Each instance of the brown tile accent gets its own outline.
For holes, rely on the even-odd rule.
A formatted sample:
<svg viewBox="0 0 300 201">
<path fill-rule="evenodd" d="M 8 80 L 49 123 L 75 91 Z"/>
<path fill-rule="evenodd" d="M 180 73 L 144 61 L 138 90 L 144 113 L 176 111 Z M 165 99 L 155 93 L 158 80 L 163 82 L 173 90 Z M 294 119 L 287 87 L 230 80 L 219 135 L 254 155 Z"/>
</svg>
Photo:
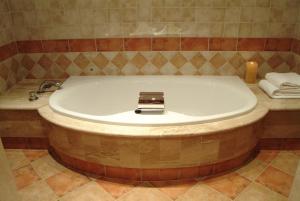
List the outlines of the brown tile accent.
<svg viewBox="0 0 300 201">
<path fill-rule="evenodd" d="M 106 169 L 105 176 L 111 178 L 118 178 L 130 180 L 137 180 L 135 181 L 141 180 L 141 174 L 139 169 L 121 168 L 115 167 L 111 167 L 107 166 Z"/>
<path fill-rule="evenodd" d="M 192 167 L 188 168 L 182 168 L 180 172 L 179 179 L 184 179 L 197 178 L 199 175 L 199 167 Z"/>
<path fill-rule="evenodd" d="M 210 48 L 208 48 L 209 40 L 208 38 L 181 38 L 181 50 L 184 51 L 206 51 Z"/>
<path fill-rule="evenodd" d="M 151 38 L 125 38 L 124 41 L 124 50 L 127 51 L 150 51 L 151 49 Z"/>
<path fill-rule="evenodd" d="M 180 176 L 180 173 L 181 169 L 179 168 L 174 168 L 170 169 L 166 168 L 168 169 L 160 169 L 159 178 L 161 180 L 178 180 Z"/>
<path fill-rule="evenodd" d="M 141 179 L 144 181 L 156 181 L 160 180 L 160 173 L 159 169 L 142 169 L 141 172 L 141 177 L 142 175 Z"/>
<path fill-rule="evenodd" d="M 209 43 L 209 50 L 212 51 L 235 51 L 237 50 L 237 46 L 238 40 L 237 38 L 210 38 Z"/>
<path fill-rule="evenodd" d="M 43 50 L 42 41 L 38 40 L 34 41 L 34 40 L 30 41 L 18 41 L 17 44 L 18 48 L 18 52 L 23 53 L 39 53 L 43 52 Z"/>
<path fill-rule="evenodd" d="M 296 39 L 293 39 L 292 44 L 291 50 L 295 53 L 299 55 L 300 55 L 300 41 Z"/>
<path fill-rule="evenodd" d="M 263 51 L 265 49 L 266 39 L 264 38 L 242 38 L 238 40 L 238 44 L 237 49 L 239 51 Z"/>
<path fill-rule="evenodd" d="M 42 40 L 43 51 L 46 52 L 69 52 L 69 41 L 67 40 Z"/>
<path fill-rule="evenodd" d="M 108 38 L 106 39 L 96 39 L 97 51 L 123 51 L 124 49 L 124 42 L 123 38 Z"/>
<path fill-rule="evenodd" d="M 95 39 L 71 39 L 73 40 L 69 40 L 70 51 L 73 52 L 83 52 L 96 51 L 96 44 Z"/>
<path fill-rule="evenodd" d="M 290 51 L 291 49 L 292 43 L 292 39 L 288 38 L 281 38 L 283 39 L 277 38 L 268 38 L 266 42 L 266 45 L 265 50 L 268 51 Z"/>
<path fill-rule="evenodd" d="M 17 44 L 14 42 L 7 44 L 0 47 L 0 61 L 4 61 L 4 60 L 9 58 L 17 54 L 18 52 Z"/>
<path fill-rule="evenodd" d="M 4 148 L 11 149 L 46 149 L 49 147 L 49 143 L 48 138 L 35 138 L 17 137 L 1 137 Z"/>
<path fill-rule="evenodd" d="M 180 38 L 175 38 L 169 37 L 171 38 L 153 38 L 152 41 L 152 50 L 155 51 L 179 51 L 180 49 Z"/>
<path fill-rule="evenodd" d="M 261 149 L 270 150 L 289 150 L 300 149 L 300 138 L 264 138 L 260 139 L 259 145 Z"/>
</svg>

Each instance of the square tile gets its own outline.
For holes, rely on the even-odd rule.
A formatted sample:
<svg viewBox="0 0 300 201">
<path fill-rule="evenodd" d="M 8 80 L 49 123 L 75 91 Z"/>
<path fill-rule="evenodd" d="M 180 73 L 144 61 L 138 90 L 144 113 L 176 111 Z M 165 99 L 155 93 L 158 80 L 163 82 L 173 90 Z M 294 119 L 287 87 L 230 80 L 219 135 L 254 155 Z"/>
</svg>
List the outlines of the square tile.
<svg viewBox="0 0 300 201">
<path fill-rule="evenodd" d="M 238 194 L 244 190 L 251 182 L 247 179 L 241 176 L 236 173 L 232 173 L 227 175 L 217 177 L 204 181 L 205 184 L 218 191 L 224 194 L 230 198 L 233 199 L 238 196 Z"/>
<path fill-rule="evenodd" d="M 13 175 L 14 175 L 17 188 L 19 190 L 25 187 L 30 185 L 36 181 L 40 179 L 31 166 L 32 165 L 27 165 L 27 166 L 17 169 L 13 171 Z"/>
<path fill-rule="evenodd" d="M 262 184 L 270 189 L 279 193 L 287 197 L 289 196 L 289 195 L 293 180 L 293 177 L 290 175 L 282 171 L 271 166 L 269 166 L 257 179 L 256 181 Z"/>
<path fill-rule="evenodd" d="M 27 158 L 31 161 L 33 161 L 42 157 L 48 155 L 48 151 L 44 150 L 23 150 L 23 152 Z"/>
<path fill-rule="evenodd" d="M 254 160 L 249 163 L 236 171 L 238 173 L 242 176 L 252 181 L 253 181 L 264 171 L 267 166 L 268 165 L 259 160 Z"/>
<path fill-rule="evenodd" d="M 86 184 L 69 193 L 68 193 L 59 200 L 62 201 L 112 201 L 114 200 L 112 196 L 110 195 L 105 191 L 98 185 L 94 182 L 90 182 Z"/>
<path fill-rule="evenodd" d="M 133 181 L 129 181 L 114 179 L 102 178 L 104 179 L 99 179 L 95 181 L 106 191 L 112 196 L 115 198 L 118 198 L 124 194 L 132 190 L 138 183 L 139 182 Z"/>
<path fill-rule="evenodd" d="M 50 187 L 58 196 L 62 196 L 80 186 L 89 182 L 89 180 L 88 178 L 84 176 L 71 171 L 66 171 L 59 173 L 51 177 L 46 180 L 47 183 Z"/>
<path fill-rule="evenodd" d="M 195 180 L 187 180 L 185 181 L 155 181 L 151 182 L 152 185 L 157 188 L 164 193 L 174 200 L 178 198 L 178 197 L 182 195 L 186 192 L 198 182 Z"/>
<path fill-rule="evenodd" d="M 257 159 L 266 163 L 270 163 L 277 155 L 279 152 L 280 151 L 272 150 L 261 150 L 256 158 Z"/>
<path fill-rule="evenodd" d="M 285 151 L 281 151 L 274 159 L 271 163 L 272 166 L 281 170 L 291 175 L 294 175 L 297 169 L 299 160 L 300 160 L 300 156 L 297 155 L 292 152 Z"/>
<path fill-rule="evenodd" d="M 234 200 L 237 201 L 287 201 L 287 198 L 267 188 L 262 185 L 256 183 L 252 183 Z"/>
</svg>

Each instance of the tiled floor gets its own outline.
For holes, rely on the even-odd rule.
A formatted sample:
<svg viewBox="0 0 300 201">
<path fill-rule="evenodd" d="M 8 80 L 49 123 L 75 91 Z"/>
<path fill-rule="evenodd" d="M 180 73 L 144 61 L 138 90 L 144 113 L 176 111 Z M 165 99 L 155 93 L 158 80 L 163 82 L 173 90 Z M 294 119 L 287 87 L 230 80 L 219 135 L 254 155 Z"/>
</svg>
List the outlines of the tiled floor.
<svg viewBox="0 0 300 201">
<path fill-rule="evenodd" d="M 115 200 L 120 201 L 222 201 L 287 201 L 294 177 L 298 162 L 300 159 L 300 151 L 261 151 L 257 158 L 245 166 L 233 172 L 220 176 L 205 180 L 170 181 L 166 182 L 143 182 L 123 181 L 108 179 L 94 179 L 74 172 L 64 167 L 53 160 L 47 151 L 31 150 L 6 150 L 9 161 L 14 174 L 18 190 L 24 201 L 111 201 Z"/>
</svg>

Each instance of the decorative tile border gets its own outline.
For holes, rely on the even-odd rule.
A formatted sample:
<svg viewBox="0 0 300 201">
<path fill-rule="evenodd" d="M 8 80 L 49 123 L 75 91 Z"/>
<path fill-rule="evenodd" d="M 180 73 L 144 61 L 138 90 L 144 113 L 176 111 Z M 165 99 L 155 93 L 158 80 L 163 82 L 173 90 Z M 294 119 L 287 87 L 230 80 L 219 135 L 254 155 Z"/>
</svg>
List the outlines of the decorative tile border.
<svg viewBox="0 0 300 201">
<path fill-rule="evenodd" d="M 66 78 L 73 75 L 80 75 L 84 76 L 89 75 L 237 75 L 244 78 L 245 66 L 246 60 L 256 60 L 259 64 L 259 77 L 263 77 L 268 72 L 275 71 L 279 72 L 296 71 L 296 62 L 294 54 L 289 52 L 284 52 L 262 51 L 259 52 L 253 51 L 173 51 L 111 51 L 109 52 L 78 52 L 44 53 L 37 53 L 19 54 L 19 61 L 23 68 L 27 73 L 27 78 L 35 79 L 36 78 L 40 79 L 44 78 L 49 79 Z"/>
<path fill-rule="evenodd" d="M 97 51 L 101 52 L 106 51 L 290 51 L 294 40 L 290 38 L 211 38 L 189 37 L 164 37 L 162 38 L 113 38 L 91 39 L 81 39 L 59 40 L 44 40 L 18 41 L 17 44 L 19 53 L 37 53 L 60 52 L 90 52 Z"/>
</svg>

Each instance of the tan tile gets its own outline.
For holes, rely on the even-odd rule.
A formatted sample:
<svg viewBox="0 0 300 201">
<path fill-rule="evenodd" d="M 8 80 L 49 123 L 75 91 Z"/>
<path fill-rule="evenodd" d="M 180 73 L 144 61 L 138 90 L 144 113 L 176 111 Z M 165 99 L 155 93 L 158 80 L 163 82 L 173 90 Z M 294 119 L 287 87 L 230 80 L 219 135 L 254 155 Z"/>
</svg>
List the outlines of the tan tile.
<svg viewBox="0 0 300 201">
<path fill-rule="evenodd" d="M 164 66 L 168 61 L 161 53 L 157 53 L 152 59 L 151 61 L 153 65 L 154 64 L 157 68 L 160 68 Z"/>
<path fill-rule="evenodd" d="M 266 164 L 258 160 L 253 160 L 248 164 L 241 168 L 236 171 L 238 173 L 244 177 L 252 181 L 254 181 L 264 170 L 267 166 Z"/>
<path fill-rule="evenodd" d="M 47 183 L 50 187 L 58 196 L 62 196 L 80 186 L 89 182 L 89 179 L 86 177 L 82 175 L 78 174 L 74 172 L 69 171 L 65 171 L 48 178 L 46 181 Z"/>
<path fill-rule="evenodd" d="M 190 61 L 194 66 L 198 68 L 202 67 L 205 62 L 206 62 L 206 58 L 200 53 L 197 53 Z"/>
<path fill-rule="evenodd" d="M 234 200 L 237 201 L 287 201 L 287 198 L 267 188 L 260 184 L 252 183 Z"/>
<path fill-rule="evenodd" d="M 148 61 L 147 60 L 141 53 L 139 53 L 135 55 L 131 61 L 136 67 L 141 68 L 146 65 Z"/>
<path fill-rule="evenodd" d="M 270 166 L 255 180 L 258 182 L 266 186 L 272 190 L 277 192 L 287 197 L 289 195 L 293 180 L 293 177 L 287 174 L 282 171 L 271 166 Z"/>
<path fill-rule="evenodd" d="M 182 67 L 187 61 L 187 59 L 180 53 L 175 54 L 171 59 L 170 62 L 175 66 L 178 68 Z"/>
<path fill-rule="evenodd" d="M 99 53 L 93 60 L 93 63 L 97 66 L 101 68 L 103 68 L 107 66 L 109 62 L 109 61 L 103 54 Z"/>
<path fill-rule="evenodd" d="M 110 195 L 100 187 L 94 182 L 90 182 L 86 184 L 69 193 L 68 193 L 59 200 L 61 201 L 112 201 L 114 200 L 112 196 Z"/>
<path fill-rule="evenodd" d="M 116 67 L 121 68 L 125 66 L 128 62 L 128 60 L 124 54 L 122 53 L 118 53 L 112 60 L 112 62 Z"/>
<path fill-rule="evenodd" d="M 21 167 L 23 167 L 29 164 L 30 163 L 29 159 L 25 156 L 24 152 L 21 151 L 23 150 L 20 150 L 6 149 L 6 155 L 8 159 L 10 166 L 13 169 L 17 169 Z"/>
<path fill-rule="evenodd" d="M 226 59 L 219 53 L 217 53 L 217 54 L 213 56 L 210 60 L 210 62 L 213 66 L 217 68 L 220 67 L 226 63 Z"/>
<path fill-rule="evenodd" d="M 39 200 L 46 201 L 56 201 L 59 199 L 46 183 L 45 181 L 37 181 L 31 185 L 24 188 L 19 191 L 20 196 L 22 201 L 35 201 Z"/>
<path fill-rule="evenodd" d="M 231 199 L 219 192 L 218 192 L 215 190 L 202 183 L 199 183 L 186 192 L 185 194 L 179 197 L 176 201 L 230 201 Z"/>
<path fill-rule="evenodd" d="M 294 175 L 297 169 L 299 160 L 300 160 L 300 157 L 293 153 L 293 152 L 281 151 L 271 163 L 272 166 L 277 168 L 291 175 Z"/>
<path fill-rule="evenodd" d="M 161 191 L 166 194 L 174 200 L 186 193 L 189 189 L 193 187 L 197 182 L 196 180 L 188 180 L 184 181 L 160 181 L 152 182 L 150 183 Z"/>
<path fill-rule="evenodd" d="M 129 181 L 113 179 L 99 179 L 95 181 L 107 192 L 113 197 L 116 198 L 118 198 L 124 194 L 132 190 L 138 183 L 139 182 L 133 181 Z"/>
<path fill-rule="evenodd" d="M 14 170 L 13 173 L 14 175 L 17 188 L 17 189 L 21 189 L 32 184 L 34 182 L 40 179 L 33 169 L 30 165 Z"/>
<path fill-rule="evenodd" d="M 47 155 L 32 162 L 31 164 L 36 173 L 43 179 L 46 179 L 63 171 L 64 170 L 66 170 L 66 168 L 56 162 L 51 156 Z"/>
<path fill-rule="evenodd" d="M 129 193 L 125 194 L 118 199 L 116 200 L 121 201 L 142 201 L 140 200 L 147 201 L 171 201 L 173 200 L 157 189 L 153 188 L 150 187 L 149 184 L 145 184 L 145 185 L 137 187 L 131 191 Z"/>
<path fill-rule="evenodd" d="M 247 179 L 241 176 L 240 176 L 236 173 L 233 173 L 226 175 L 210 179 L 209 179 L 206 181 L 204 181 L 205 184 L 218 191 L 224 194 L 230 198 L 233 199 L 238 196 L 238 194 L 244 190 L 250 183 L 251 182 Z"/>
<path fill-rule="evenodd" d="M 27 158 L 31 161 L 33 161 L 42 157 L 49 154 L 48 153 L 46 150 L 23 150 L 24 153 Z"/>
<path fill-rule="evenodd" d="M 74 60 L 74 63 L 79 67 L 83 69 L 84 68 L 88 66 L 90 62 L 86 57 L 84 54 L 80 53 Z"/>
</svg>

